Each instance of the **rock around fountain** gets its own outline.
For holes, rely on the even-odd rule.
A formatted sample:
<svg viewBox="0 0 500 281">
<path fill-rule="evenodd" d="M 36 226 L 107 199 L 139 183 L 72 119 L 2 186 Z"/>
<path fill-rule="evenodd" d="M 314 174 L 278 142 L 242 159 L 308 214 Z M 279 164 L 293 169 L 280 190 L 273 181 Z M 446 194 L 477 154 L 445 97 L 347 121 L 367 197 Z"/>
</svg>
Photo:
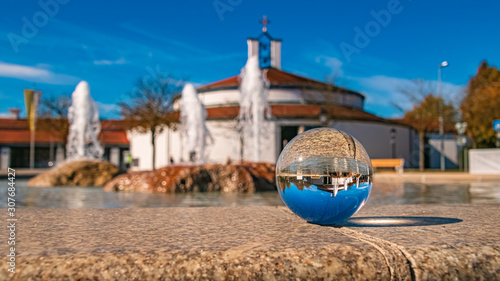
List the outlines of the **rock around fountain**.
<svg viewBox="0 0 500 281">
<path fill-rule="evenodd" d="M 110 163 L 102 160 L 103 153 L 103 149 L 98 140 L 98 137 L 101 129 L 98 111 L 95 101 L 91 97 L 88 83 L 85 81 L 80 81 L 72 95 L 72 104 L 68 111 L 69 132 L 66 150 L 66 160 L 47 172 L 41 174 L 31 179 L 27 184 L 31 186 L 99 186 L 103 185 L 107 182 L 118 172 L 118 168 Z"/>
</svg>

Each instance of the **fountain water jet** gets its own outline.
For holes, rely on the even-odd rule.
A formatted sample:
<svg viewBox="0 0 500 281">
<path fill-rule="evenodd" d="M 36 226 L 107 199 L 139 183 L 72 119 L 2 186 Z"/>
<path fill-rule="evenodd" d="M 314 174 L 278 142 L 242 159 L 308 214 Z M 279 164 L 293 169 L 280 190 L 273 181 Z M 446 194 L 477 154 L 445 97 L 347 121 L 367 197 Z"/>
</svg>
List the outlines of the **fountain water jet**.
<svg viewBox="0 0 500 281">
<path fill-rule="evenodd" d="M 72 104 L 68 111 L 69 131 L 67 147 L 67 156 L 66 160 L 48 171 L 44 172 L 29 180 L 28 185 L 33 186 L 45 187 L 52 186 L 102 186 L 113 178 L 119 171 L 118 167 L 106 161 L 102 161 L 103 149 L 98 140 L 98 138 L 101 128 L 98 111 L 96 104 L 90 95 L 89 87 L 87 82 L 81 81 L 77 86 L 72 95 Z"/>
<path fill-rule="evenodd" d="M 242 70 L 240 75 L 241 79 L 240 90 L 240 103 L 239 120 L 243 127 L 243 131 L 245 135 L 250 136 L 251 134 L 253 141 L 253 161 L 257 163 L 260 159 L 260 139 L 261 129 L 264 122 L 264 116 L 269 119 L 271 117 L 271 113 L 267 99 L 269 83 L 259 66 L 259 61 L 257 55 L 249 58 L 245 66 Z"/>
<path fill-rule="evenodd" d="M 66 161 L 89 160 L 101 160 L 103 153 L 103 149 L 98 140 L 98 138 L 101 128 L 98 110 L 95 102 L 91 97 L 88 83 L 85 81 L 81 81 L 76 87 L 76 88 L 72 95 L 72 104 L 68 111 L 69 131 L 67 147 L 67 154 Z"/>
<path fill-rule="evenodd" d="M 181 134 L 187 138 L 187 150 L 189 153 L 189 161 L 196 163 L 205 163 L 205 154 L 206 140 L 210 135 L 205 123 L 207 115 L 205 108 L 199 99 L 196 90 L 193 85 L 188 83 L 185 86 L 182 92 L 181 101 Z"/>
</svg>

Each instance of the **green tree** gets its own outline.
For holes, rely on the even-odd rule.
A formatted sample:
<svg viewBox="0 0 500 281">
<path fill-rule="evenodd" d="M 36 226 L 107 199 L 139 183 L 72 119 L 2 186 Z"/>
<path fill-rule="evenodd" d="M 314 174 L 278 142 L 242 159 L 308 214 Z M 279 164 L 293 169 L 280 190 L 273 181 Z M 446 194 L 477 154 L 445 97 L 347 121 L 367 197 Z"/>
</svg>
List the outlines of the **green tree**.
<svg viewBox="0 0 500 281">
<path fill-rule="evenodd" d="M 127 100 L 119 103 L 121 110 L 121 114 L 124 119 L 126 127 L 130 129 L 135 130 L 141 133 L 151 133 L 152 155 L 152 169 L 156 170 L 155 160 L 156 144 L 155 142 L 157 135 L 162 133 L 164 129 L 173 126 L 177 119 L 173 112 L 173 97 L 180 92 L 184 83 L 182 80 L 175 80 L 172 76 L 163 74 L 156 71 L 153 75 L 148 75 L 143 79 L 139 79 L 135 87 L 128 95 Z"/>
<path fill-rule="evenodd" d="M 460 108 L 462 115 L 463 121 L 467 122 L 467 135 L 471 138 L 473 148 L 482 147 L 494 147 L 495 143 L 495 133 L 492 127 L 493 120 L 500 119 L 500 70 L 495 67 L 489 66 L 484 60 L 479 67 L 475 76 L 470 79 L 465 96 L 461 103 Z"/>
<path fill-rule="evenodd" d="M 419 168 L 422 172 L 424 169 L 425 157 L 425 135 L 428 133 L 437 131 L 439 127 L 439 119 L 442 111 L 444 126 L 446 128 L 452 128 L 456 119 L 456 111 L 451 102 L 445 102 L 443 98 L 434 95 L 434 87 L 429 83 L 422 80 L 414 80 L 414 88 L 406 89 L 402 92 L 413 102 L 413 108 L 405 113 L 403 120 L 414 127 L 418 131 L 419 137 Z"/>
</svg>

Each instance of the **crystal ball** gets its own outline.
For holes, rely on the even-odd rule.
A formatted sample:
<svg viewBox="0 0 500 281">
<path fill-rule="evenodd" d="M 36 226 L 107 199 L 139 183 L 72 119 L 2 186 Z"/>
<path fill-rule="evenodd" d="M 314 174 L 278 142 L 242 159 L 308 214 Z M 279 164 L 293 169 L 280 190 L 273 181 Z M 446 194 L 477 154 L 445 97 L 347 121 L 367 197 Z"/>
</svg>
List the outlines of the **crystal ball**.
<svg viewBox="0 0 500 281">
<path fill-rule="evenodd" d="M 366 203 L 372 187 L 373 170 L 369 156 L 360 142 L 348 134 L 339 130 L 331 128 L 320 128 L 306 131 L 292 139 L 281 152 L 276 167 L 276 179 L 278 191 L 282 200 L 295 214 L 309 222 L 323 225 L 339 223 L 346 220 L 359 210 Z"/>
</svg>

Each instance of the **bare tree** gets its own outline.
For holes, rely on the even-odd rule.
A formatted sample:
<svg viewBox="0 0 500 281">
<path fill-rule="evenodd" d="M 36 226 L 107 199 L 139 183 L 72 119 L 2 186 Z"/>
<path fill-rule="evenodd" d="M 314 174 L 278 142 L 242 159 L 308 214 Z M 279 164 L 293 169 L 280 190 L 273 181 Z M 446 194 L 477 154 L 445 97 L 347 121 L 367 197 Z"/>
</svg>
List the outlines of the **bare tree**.
<svg viewBox="0 0 500 281">
<path fill-rule="evenodd" d="M 53 137 L 61 141 L 62 146 L 65 156 L 66 152 L 66 145 L 68 137 L 69 129 L 69 125 L 67 117 L 68 115 L 68 110 L 71 104 L 71 99 L 69 95 L 61 95 L 59 96 L 50 96 L 47 98 L 42 100 L 40 111 L 40 116 L 38 120 L 38 128 L 43 131 L 50 133 Z"/>
<path fill-rule="evenodd" d="M 181 91 L 184 81 L 175 79 L 171 75 L 167 75 L 156 71 L 154 75 L 138 80 L 135 87 L 128 95 L 128 99 L 119 103 L 121 110 L 121 114 L 124 119 L 127 128 L 135 130 L 141 133 L 151 133 L 152 155 L 152 167 L 154 171 L 156 167 L 155 161 L 156 147 L 155 140 L 158 134 L 161 134 L 165 128 L 174 126 L 177 119 L 173 111 L 173 97 Z"/>
</svg>

